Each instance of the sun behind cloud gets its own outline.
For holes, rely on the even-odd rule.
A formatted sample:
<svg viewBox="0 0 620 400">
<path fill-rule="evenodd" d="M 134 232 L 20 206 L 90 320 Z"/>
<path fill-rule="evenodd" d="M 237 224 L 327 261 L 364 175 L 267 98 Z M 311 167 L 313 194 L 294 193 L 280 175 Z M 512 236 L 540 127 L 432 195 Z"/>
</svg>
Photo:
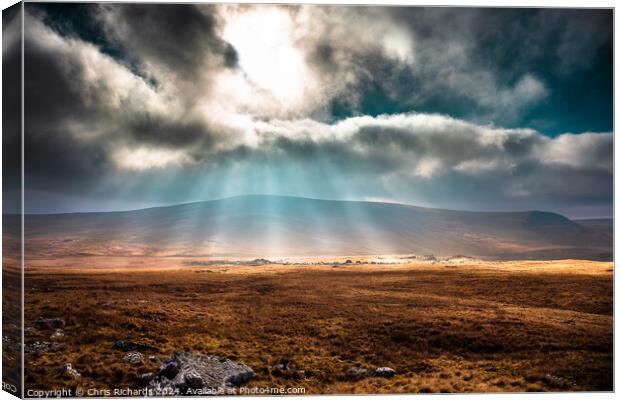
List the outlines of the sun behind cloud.
<svg viewBox="0 0 620 400">
<path fill-rule="evenodd" d="M 303 54 L 291 40 L 291 31 L 293 27 L 293 21 L 290 14 L 285 10 L 275 7 L 231 11 L 225 15 L 226 23 L 223 33 L 223 38 L 234 46 L 238 53 L 239 65 L 251 82 L 260 88 L 268 91 L 279 100 L 283 102 L 300 101 L 305 89 L 312 83 L 311 72 L 305 62 Z"/>
</svg>

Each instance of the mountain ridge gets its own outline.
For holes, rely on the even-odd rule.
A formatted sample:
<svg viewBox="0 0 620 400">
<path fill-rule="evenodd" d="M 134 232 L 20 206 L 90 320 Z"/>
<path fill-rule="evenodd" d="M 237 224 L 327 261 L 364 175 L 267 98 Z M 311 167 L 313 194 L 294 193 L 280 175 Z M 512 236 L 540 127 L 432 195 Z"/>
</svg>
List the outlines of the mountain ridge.
<svg viewBox="0 0 620 400">
<path fill-rule="evenodd" d="M 163 209 L 186 206 L 190 206 L 236 199 L 251 198 L 275 198 L 295 200 L 304 200 L 320 202 L 343 203 L 365 203 L 380 204 L 400 206 L 423 210 L 465 213 L 497 214 L 534 213 L 546 213 L 559 215 L 571 221 L 586 220 L 608 220 L 613 218 L 578 218 L 572 219 L 554 211 L 536 210 L 538 209 L 510 211 L 503 210 L 497 211 L 493 210 L 485 211 L 427 207 L 411 204 L 395 202 L 370 200 L 359 200 L 325 199 L 300 196 L 282 195 L 258 194 L 248 194 L 244 195 L 238 195 L 207 200 L 203 200 L 174 204 L 147 207 L 124 210 L 92 211 L 78 211 L 51 213 L 27 213 L 23 215 L 40 216 L 65 215 L 86 214 L 110 214 L 127 213 L 159 209 Z M 3 215 L 17 216 L 21 214 L 11 213 L 3 213 Z"/>
<path fill-rule="evenodd" d="M 539 211 L 497 212 L 465 211 L 427 208 L 397 203 L 312 199 L 287 196 L 247 195 L 214 200 L 128 211 L 50 214 L 27 214 L 25 218 L 27 247 L 34 256 L 57 256 L 70 254 L 123 255 L 248 256 L 406 254 L 432 254 L 440 256 L 463 254 L 474 257 L 503 259 L 524 258 L 574 258 L 605 259 L 611 257 L 611 233 L 608 224 L 585 223 L 581 224 L 556 213 Z"/>
</svg>

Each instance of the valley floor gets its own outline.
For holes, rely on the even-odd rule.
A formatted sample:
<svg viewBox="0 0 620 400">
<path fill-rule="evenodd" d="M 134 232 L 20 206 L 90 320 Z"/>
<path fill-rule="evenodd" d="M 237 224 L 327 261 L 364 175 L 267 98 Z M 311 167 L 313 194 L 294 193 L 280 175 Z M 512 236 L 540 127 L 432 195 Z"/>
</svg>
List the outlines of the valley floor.
<svg viewBox="0 0 620 400">
<path fill-rule="evenodd" d="M 438 261 L 397 258 L 334 260 L 317 259 L 289 260 L 283 265 L 262 260 L 234 263 L 183 258 L 78 257 L 52 260 L 31 260 L 26 271 L 26 344 L 51 341 L 48 329 L 35 327 L 37 318 L 63 318 L 65 337 L 53 339 L 63 345 L 26 353 L 26 390 L 69 387 L 87 389 L 138 388 L 140 374 L 157 371 L 159 364 L 176 350 L 223 356 L 250 366 L 258 374 L 247 386 L 303 388 L 307 393 L 480 392 L 527 391 L 609 391 L 613 389 L 613 263 L 569 260 L 559 261 L 485 262 L 468 259 Z M 143 350 L 144 362 L 135 365 L 122 360 L 126 352 L 112 347 L 117 340 L 126 340 L 153 347 Z M 354 366 L 364 368 L 391 367 L 397 372 L 394 378 L 371 377 L 354 379 L 345 372 Z M 77 380 L 59 372 L 64 363 L 70 363 L 82 375 Z"/>
</svg>

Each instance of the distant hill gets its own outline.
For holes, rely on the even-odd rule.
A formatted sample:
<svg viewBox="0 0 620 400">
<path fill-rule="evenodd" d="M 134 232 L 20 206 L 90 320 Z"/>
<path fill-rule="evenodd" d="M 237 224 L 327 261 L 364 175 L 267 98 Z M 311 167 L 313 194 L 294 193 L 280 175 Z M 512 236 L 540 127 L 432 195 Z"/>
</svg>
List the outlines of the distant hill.
<svg viewBox="0 0 620 400">
<path fill-rule="evenodd" d="M 434 209 L 397 204 L 372 202 L 319 200 L 303 198 L 275 196 L 241 196 L 225 199 L 123 212 L 26 215 L 26 233 L 27 257 L 51 257 L 71 255 L 122 255 L 247 256 L 266 257 L 296 255 L 432 254 L 436 256 L 465 255 L 475 257 L 498 259 L 534 258 L 539 259 L 567 258 L 612 259 L 612 223 L 599 220 L 572 221 L 559 214 L 538 211 L 520 212 L 470 212 Z M 18 217 L 5 215 L 6 223 Z"/>
</svg>

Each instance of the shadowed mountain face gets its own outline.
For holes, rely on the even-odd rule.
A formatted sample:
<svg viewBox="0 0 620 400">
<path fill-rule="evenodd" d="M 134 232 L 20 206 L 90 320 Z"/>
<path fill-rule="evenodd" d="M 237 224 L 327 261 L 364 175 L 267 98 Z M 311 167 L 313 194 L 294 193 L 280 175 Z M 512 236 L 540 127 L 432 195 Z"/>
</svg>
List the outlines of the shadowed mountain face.
<svg viewBox="0 0 620 400">
<path fill-rule="evenodd" d="M 27 257 L 49 257 L 73 255 L 167 255 L 202 256 L 240 256 L 259 257 L 292 256 L 398 254 L 418 254 L 442 256 L 462 255 L 498 259 L 534 258 L 539 259 L 562 258 L 612 259 L 612 230 L 610 221 L 590 220 L 580 223 L 553 213 L 535 211 L 490 213 L 441 210 L 385 203 L 335 201 L 275 196 L 242 196 L 227 199 L 124 212 L 27 215 L 25 220 Z M 10 220 L 16 216 L 4 216 Z"/>
</svg>

